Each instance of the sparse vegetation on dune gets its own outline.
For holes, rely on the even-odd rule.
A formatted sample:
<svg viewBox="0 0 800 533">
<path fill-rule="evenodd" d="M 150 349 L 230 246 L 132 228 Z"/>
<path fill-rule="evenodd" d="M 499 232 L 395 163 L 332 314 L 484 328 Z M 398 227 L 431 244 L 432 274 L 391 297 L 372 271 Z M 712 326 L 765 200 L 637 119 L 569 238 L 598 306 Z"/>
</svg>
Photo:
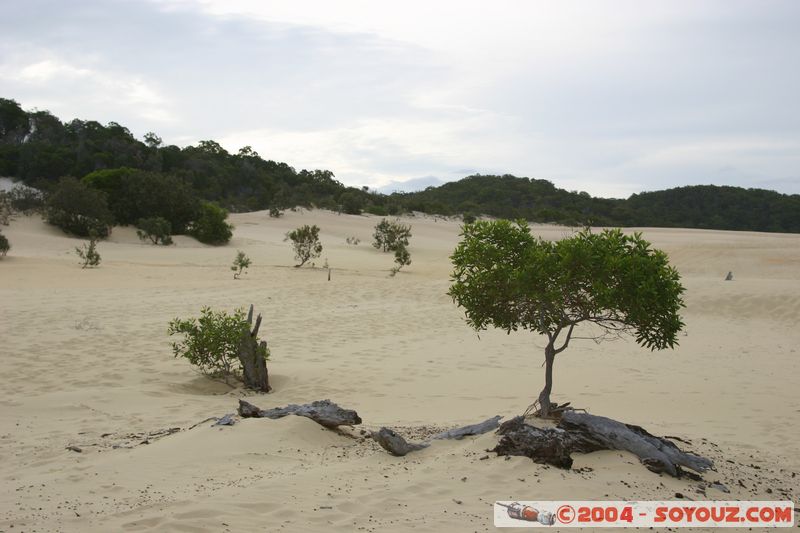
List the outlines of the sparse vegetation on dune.
<svg viewBox="0 0 800 533">
<path fill-rule="evenodd" d="M 98 238 L 96 234 L 92 233 L 88 242 L 83 244 L 82 247 L 76 247 L 75 250 L 81 261 L 80 262 L 82 269 L 97 267 L 101 261 L 101 257 L 97 249 Z"/>
</svg>

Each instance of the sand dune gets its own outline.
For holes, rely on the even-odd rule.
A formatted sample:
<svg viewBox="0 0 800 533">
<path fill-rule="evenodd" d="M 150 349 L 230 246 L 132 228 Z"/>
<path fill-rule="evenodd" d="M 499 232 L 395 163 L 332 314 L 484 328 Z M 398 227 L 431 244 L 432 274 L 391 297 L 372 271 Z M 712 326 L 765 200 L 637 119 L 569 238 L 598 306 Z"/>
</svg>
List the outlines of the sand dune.
<svg viewBox="0 0 800 533">
<path fill-rule="evenodd" d="M 696 493 L 697 482 L 662 478 L 643 469 L 632 455 L 608 452 L 576 457 L 575 472 L 543 467 L 522 458 L 503 459 L 484 452 L 495 444 L 494 435 L 443 443 L 403 458 L 390 457 L 373 443 L 335 434 L 305 419 L 247 420 L 223 429 L 199 421 L 234 411 L 239 397 L 252 395 L 199 376 L 187 364 L 172 357 L 166 327 L 171 318 L 196 315 L 203 305 L 230 310 L 253 303 L 264 316 L 263 332 L 271 345 L 274 393 L 250 399 L 263 408 L 327 398 L 358 411 L 369 429 L 386 425 L 411 431 L 473 423 L 496 414 L 511 416 L 524 410 L 542 386 L 542 341 L 532 334 L 489 331 L 477 338 L 448 297 L 449 256 L 458 240 L 457 222 L 416 217 L 405 220 L 412 225 L 412 265 L 391 279 L 392 257 L 369 246 L 377 218 L 301 210 L 273 220 L 264 212 L 232 215 L 236 230 L 229 247 L 208 247 L 181 236 L 171 248 L 142 245 L 131 228 L 119 228 L 98 247 L 104 261 L 98 270 L 80 270 L 73 249 L 79 243 L 33 217 L 21 217 L 3 230 L 13 244 L 11 254 L 0 262 L 0 512 L 1 531 L 355 531 L 359 530 L 482 531 L 492 529 L 491 503 L 498 499 L 673 499 L 676 491 L 696 499 L 797 499 L 800 483 L 800 409 L 796 384 L 800 369 L 800 236 L 673 229 L 643 229 L 645 236 L 667 252 L 682 273 L 687 290 L 686 331 L 677 350 L 652 353 L 624 341 L 601 344 L 575 342 L 556 362 L 555 399 L 691 441 L 695 450 L 718 459 L 718 470 L 705 478 L 726 482 L 732 493 Z M 321 268 L 295 269 L 285 232 L 306 222 L 322 227 L 323 257 L 333 269 L 331 282 Z M 242 280 L 234 281 L 228 268 L 237 249 L 245 250 L 254 263 Z M 569 228 L 537 226 L 535 231 L 550 239 L 568 235 Z M 171 427 L 182 431 L 160 438 L 157 433 Z M 359 247 L 345 244 L 350 235 L 362 239 Z M 80 446 L 83 454 L 65 450 L 68 445 Z M 722 281 L 730 269 L 736 280 Z"/>
</svg>

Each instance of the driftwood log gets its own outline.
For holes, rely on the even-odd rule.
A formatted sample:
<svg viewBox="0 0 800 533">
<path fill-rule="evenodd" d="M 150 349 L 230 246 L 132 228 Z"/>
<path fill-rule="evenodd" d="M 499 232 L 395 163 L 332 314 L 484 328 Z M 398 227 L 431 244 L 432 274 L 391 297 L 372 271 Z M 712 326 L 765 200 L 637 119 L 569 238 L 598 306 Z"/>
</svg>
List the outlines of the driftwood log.
<svg viewBox="0 0 800 533">
<path fill-rule="evenodd" d="M 372 438 L 380 445 L 391 454 L 397 456 L 403 456 L 413 451 L 419 450 L 430 446 L 430 442 L 426 441 L 419 443 L 408 442 L 401 436 L 394 431 L 383 426 L 378 432 L 372 432 Z M 498 415 L 480 423 L 461 427 L 446 431 L 432 436 L 430 440 L 453 439 L 460 439 L 466 436 L 479 435 L 493 430 L 497 428 L 502 417 Z"/>
<path fill-rule="evenodd" d="M 262 318 L 260 313 L 256 319 L 253 329 L 244 332 L 240 341 L 238 352 L 238 356 L 241 362 L 243 370 L 243 380 L 246 387 L 262 392 L 268 392 L 271 390 L 266 362 L 267 346 L 266 341 L 259 341 L 257 336 L 261 324 Z M 253 318 L 254 308 L 251 303 L 247 319 L 248 325 L 253 324 Z"/>
<path fill-rule="evenodd" d="M 682 466 L 701 473 L 714 466 L 711 460 L 682 451 L 673 442 L 654 436 L 639 426 L 626 424 L 604 417 L 569 411 L 564 413 L 556 428 L 542 428 L 528 425 L 522 417 L 517 417 L 501 425 L 498 433 L 502 436 L 497 446 L 492 450 L 500 455 L 517 455 L 529 457 L 536 462 L 549 464 L 562 468 L 570 468 L 573 461 L 571 457 L 572 452 L 587 453 L 599 450 L 624 450 L 635 454 L 649 470 L 659 473 L 663 472 L 678 478 L 683 474 Z"/>
<path fill-rule="evenodd" d="M 383 427 L 378 431 L 372 433 L 372 437 L 377 443 L 391 454 L 397 456 L 404 456 L 408 453 L 428 447 L 430 444 L 426 442 L 418 443 L 411 443 L 407 441 L 393 430 L 389 428 Z"/>
<path fill-rule="evenodd" d="M 245 401 L 240 399 L 238 413 L 244 418 L 265 418 L 276 419 L 291 415 L 303 416 L 311 419 L 324 427 L 333 428 L 344 425 L 356 425 L 361 424 L 362 420 L 354 410 L 344 409 L 327 399 L 301 405 L 291 404 L 285 407 L 263 410 Z"/>
</svg>

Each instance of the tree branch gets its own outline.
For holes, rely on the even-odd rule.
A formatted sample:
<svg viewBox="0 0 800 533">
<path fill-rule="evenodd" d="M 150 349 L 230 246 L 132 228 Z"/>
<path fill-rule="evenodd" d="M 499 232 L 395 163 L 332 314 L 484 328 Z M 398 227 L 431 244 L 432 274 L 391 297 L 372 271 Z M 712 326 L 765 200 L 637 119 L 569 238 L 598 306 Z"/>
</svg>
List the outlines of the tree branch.
<svg viewBox="0 0 800 533">
<path fill-rule="evenodd" d="M 563 345 L 559 348 L 555 350 L 555 354 L 561 353 L 561 352 L 567 348 L 571 339 L 572 335 L 575 325 L 575 323 L 571 323 L 565 340 Z"/>
</svg>

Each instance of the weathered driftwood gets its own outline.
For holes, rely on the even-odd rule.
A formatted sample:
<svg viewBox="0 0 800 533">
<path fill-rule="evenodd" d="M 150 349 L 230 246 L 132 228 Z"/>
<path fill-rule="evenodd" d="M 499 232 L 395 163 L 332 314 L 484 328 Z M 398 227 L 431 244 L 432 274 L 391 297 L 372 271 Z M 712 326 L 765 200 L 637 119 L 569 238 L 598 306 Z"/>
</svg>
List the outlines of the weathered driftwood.
<svg viewBox="0 0 800 533">
<path fill-rule="evenodd" d="M 466 436 L 470 436 L 483 434 L 498 428 L 502 416 L 498 415 L 477 424 L 469 425 L 445 431 L 432 436 L 431 439 L 460 439 Z"/>
<path fill-rule="evenodd" d="M 682 451 L 673 443 L 668 440 L 654 436 L 639 426 L 626 424 L 604 417 L 592 415 L 585 413 L 567 412 L 562 417 L 559 427 L 571 431 L 581 431 L 588 432 L 594 439 L 612 449 L 626 450 L 637 455 L 646 467 L 655 472 L 665 472 L 676 477 L 680 475 L 680 467 L 685 467 L 700 473 L 704 472 L 713 466 L 713 462 L 706 458 Z"/>
<path fill-rule="evenodd" d="M 311 419 L 325 427 L 332 428 L 344 425 L 359 425 L 362 421 L 356 411 L 342 408 L 328 399 L 301 405 L 291 404 L 285 407 L 263 410 L 245 401 L 240 399 L 238 413 L 245 418 L 254 417 L 276 419 L 291 415 L 303 416 Z"/>
<path fill-rule="evenodd" d="M 249 329 L 244 333 L 240 341 L 238 352 L 238 356 L 241 362 L 243 370 L 243 379 L 245 386 L 251 389 L 263 392 L 268 392 L 271 390 L 265 356 L 267 352 L 267 345 L 266 341 L 258 341 L 257 335 L 261 324 L 262 317 L 260 313 L 251 332 Z M 252 324 L 254 308 L 251 303 L 247 319 L 248 324 Z"/>
<path fill-rule="evenodd" d="M 410 452 L 422 449 L 428 447 L 430 444 L 426 442 L 420 443 L 409 443 L 401 436 L 389 428 L 383 427 L 378 431 L 372 433 L 372 438 L 380 445 L 391 454 L 397 456 L 404 456 Z"/>
<path fill-rule="evenodd" d="M 431 442 L 427 441 L 419 443 L 408 442 L 401 436 L 394 431 L 383 426 L 379 431 L 372 433 L 372 438 L 391 454 L 398 456 L 403 456 L 412 451 L 420 450 L 429 446 Z M 479 435 L 493 430 L 498 427 L 501 416 L 497 415 L 480 423 L 453 429 L 433 435 L 430 440 L 453 439 L 460 439 L 466 436 Z"/>
<path fill-rule="evenodd" d="M 572 452 L 586 453 L 607 449 L 625 450 L 637 455 L 642 463 L 651 471 L 662 472 L 678 477 L 683 473 L 680 467 L 686 467 L 701 473 L 714 465 L 711 460 L 684 452 L 671 442 L 652 435 L 639 426 L 629 425 L 604 417 L 569 411 L 564 413 L 558 426 L 554 428 L 539 428 L 525 423 L 524 417 L 517 417 L 503 424 L 498 431 L 502 438 L 494 450 L 499 455 L 519 455 L 528 457 L 536 462 L 549 464 L 563 468 L 570 468 L 573 461 L 571 457 Z"/>
</svg>

